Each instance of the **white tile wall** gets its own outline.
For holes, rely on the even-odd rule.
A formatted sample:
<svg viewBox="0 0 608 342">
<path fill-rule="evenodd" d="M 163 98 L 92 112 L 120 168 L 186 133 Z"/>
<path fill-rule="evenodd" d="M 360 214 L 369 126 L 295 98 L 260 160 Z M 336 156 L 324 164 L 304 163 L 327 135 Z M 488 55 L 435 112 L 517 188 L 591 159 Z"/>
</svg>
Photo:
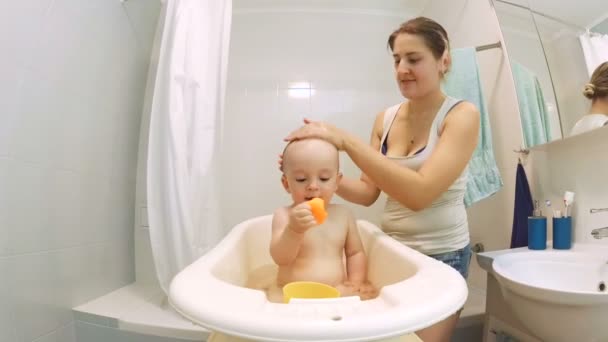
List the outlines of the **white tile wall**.
<svg viewBox="0 0 608 342">
<path fill-rule="evenodd" d="M 141 109 L 149 55 L 145 49 L 150 43 L 149 31 L 154 29 L 159 7 L 159 1 L 131 0 L 126 8 L 119 1 L 25 0 L 0 2 L 0 44 L 3 54 L 0 66 L 0 208 L 0 342 L 76 342 L 76 336 L 70 308 L 129 283 L 134 279 L 133 252 L 133 235 L 135 176 Z"/>
<path fill-rule="evenodd" d="M 32 342 L 76 342 L 76 335 L 75 326 L 73 322 L 72 322 L 48 334 L 41 336 Z"/>
<path fill-rule="evenodd" d="M 0 281 L 0 303 L 3 303 L 0 306 L 0 341 L 16 341 L 13 314 L 14 316 L 14 304 L 15 300 L 12 289 L 8 281 Z M 0 274 L 2 274 L 2 279 L 8 279 L 9 271 L 9 263 L 7 258 L 0 257 Z"/>
<path fill-rule="evenodd" d="M 178 339 L 140 334 L 93 324 L 80 321 L 76 321 L 76 336 L 78 341 L 95 342 L 176 342 L 190 342 L 193 340 Z"/>
<path fill-rule="evenodd" d="M 0 21 L 3 25 L 0 31 L 0 43 L 3 53 L 3 61 L 9 61 L 12 63 L 24 63 L 33 59 L 34 49 L 36 45 L 42 38 L 40 34 L 48 13 L 49 8 L 54 0 L 25 0 L 12 3 L 4 0 L 0 5 Z"/>
</svg>

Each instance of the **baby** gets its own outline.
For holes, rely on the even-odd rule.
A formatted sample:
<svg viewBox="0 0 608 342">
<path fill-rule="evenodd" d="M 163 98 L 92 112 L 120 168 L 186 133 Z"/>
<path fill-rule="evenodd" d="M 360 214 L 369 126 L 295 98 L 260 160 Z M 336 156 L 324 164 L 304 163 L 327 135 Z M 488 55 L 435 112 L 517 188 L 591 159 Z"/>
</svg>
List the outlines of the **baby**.
<svg viewBox="0 0 608 342">
<path fill-rule="evenodd" d="M 293 204 L 278 208 L 274 213 L 272 225 L 272 237 L 270 247 L 270 252 L 274 262 L 278 265 L 277 286 L 270 289 L 268 296 L 271 301 L 282 301 L 282 287 L 289 282 L 298 281 L 314 281 L 337 287 L 343 296 L 359 294 L 362 299 L 374 298 L 378 293 L 367 281 L 367 261 L 353 214 L 344 206 L 330 203 L 342 177 L 339 171 L 339 157 L 337 149 L 330 143 L 315 138 L 290 142 L 284 149 L 282 167 L 283 173 L 281 181 L 286 191 L 292 196 Z M 326 204 L 327 217 L 321 224 L 317 222 L 307 201 L 320 197 Z M 344 256 L 347 262 L 344 266 Z"/>
</svg>

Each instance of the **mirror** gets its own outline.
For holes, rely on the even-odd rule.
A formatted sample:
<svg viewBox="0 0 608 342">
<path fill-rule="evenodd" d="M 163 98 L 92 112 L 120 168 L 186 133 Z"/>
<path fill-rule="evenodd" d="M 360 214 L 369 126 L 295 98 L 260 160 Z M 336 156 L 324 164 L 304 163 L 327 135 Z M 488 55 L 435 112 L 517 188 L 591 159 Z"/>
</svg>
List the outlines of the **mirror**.
<svg viewBox="0 0 608 342">
<path fill-rule="evenodd" d="M 523 139 L 526 148 L 569 136 L 576 122 L 589 111 L 590 101 L 582 95 L 583 86 L 589 81 L 590 74 L 581 45 L 580 35 L 594 35 L 607 29 L 606 16 L 608 12 L 606 5 L 594 0 L 582 0 L 574 2 L 568 2 L 541 0 L 493 0 L 509 58 L 518 97 Z"/>
</svg>

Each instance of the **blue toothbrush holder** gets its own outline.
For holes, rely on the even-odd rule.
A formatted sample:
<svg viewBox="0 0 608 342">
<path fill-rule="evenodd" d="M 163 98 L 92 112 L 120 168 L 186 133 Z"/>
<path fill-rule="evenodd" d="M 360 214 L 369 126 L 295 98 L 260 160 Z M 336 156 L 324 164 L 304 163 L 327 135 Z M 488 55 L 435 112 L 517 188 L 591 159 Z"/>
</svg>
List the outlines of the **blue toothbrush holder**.
<svg viewBox="0 0 608 342">
<path fill-rule="evenodd" d="M 553 218 L 553 230 L 552 228 L 553 236 L 553 249 L 570 249 L 572 240 L 572 223 L 571 216 L 565 217 Z"/>
<path fill-rule="evenodd" d="M 547 231 L 547 218 L 544 216 L 529 216 L 528 219 L 528 248 L 532 250 L 542 250 L 546 249 Z"/>
</svg>

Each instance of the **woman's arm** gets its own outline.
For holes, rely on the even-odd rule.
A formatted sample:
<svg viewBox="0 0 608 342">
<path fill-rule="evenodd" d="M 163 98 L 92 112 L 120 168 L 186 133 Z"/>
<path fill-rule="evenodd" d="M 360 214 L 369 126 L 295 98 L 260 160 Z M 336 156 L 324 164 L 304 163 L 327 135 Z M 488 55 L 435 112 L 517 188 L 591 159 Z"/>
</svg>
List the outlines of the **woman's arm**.
<svg viewBox="0 0 608 342">
<path fill-rule="evenodd" d="M 386 158 L 364 142 L 351 134 L 324 123 L 308 121 L 306 125 L 289 135 L 286 140 L 298 139 L 308 137 L 316 137 L 324 139 L 334 144 L 338 149 L 346 151 L 355 164 L 366 174 L 377 187 L 406 207 L 415 210 L 421 210 L 427 207 L 455 181 L 463 171 L 470 159 L 477 144 L 479 127 L 479 113 L 472 103 L 462 102 L 454 107 L 445 119 L 440 139 L 431 155 L 417 172 L 403 167 Z"/>
<path fill-rule="evenodd" d="M 380 194 L 380 189 L 363 173 L 362 173 L 359 180 L 343 177 L 337 190 L 337 194 L 344 199 L 350 202 L 366 206 L 372 206 L 378 198 Z M 380 143 L 383 131 L 383 120 L 384 112 L 382 112 L 377 115 L 371 135 L 370 145 L 375 151 L 379 151 L 380 147 Z"/>
</svg>

